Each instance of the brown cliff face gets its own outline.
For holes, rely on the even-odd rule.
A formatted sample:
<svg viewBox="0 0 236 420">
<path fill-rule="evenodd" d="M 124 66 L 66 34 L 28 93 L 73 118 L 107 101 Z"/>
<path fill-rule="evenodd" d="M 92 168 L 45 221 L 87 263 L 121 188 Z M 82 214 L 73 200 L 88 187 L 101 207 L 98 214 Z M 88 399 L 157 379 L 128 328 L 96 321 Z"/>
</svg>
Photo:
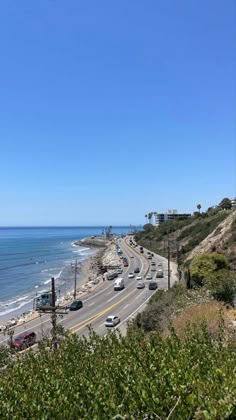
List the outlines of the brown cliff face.
<svg viewBox="0 0 236 420">
<path fill-rule="evenodd" d="M 164 223 L 159 228 L 151 227 L 136 235 L 137 243 L 147 248 L 164 256 L 167 256 L 167 245 L 169 236 L 170 251 L 172 260 L 178 259 L 181 264 L 192 259 L 196 255 L 207 252 L 216 252 L 223 253 L 227 258 L 229 262 L 231 270 L 236 270 L 236 209 L 231 210 L 223 210 L 214 215 L 201 214 L 197 217 L 193 217 L 187 220 L 177 220 Z M 169 235 L 166 233 L 169 229 Z"/>
</svg>

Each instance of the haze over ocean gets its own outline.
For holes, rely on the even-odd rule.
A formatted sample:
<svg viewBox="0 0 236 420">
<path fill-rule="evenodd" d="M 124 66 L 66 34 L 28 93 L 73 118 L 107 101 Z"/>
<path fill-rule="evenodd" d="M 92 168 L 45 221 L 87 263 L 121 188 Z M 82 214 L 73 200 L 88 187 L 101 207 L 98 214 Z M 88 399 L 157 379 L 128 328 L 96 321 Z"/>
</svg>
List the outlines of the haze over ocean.
<svg viewBox="0 0 236 420">
<path fill-rule="evenodd" d="M 60 290 L 61 295 L 72 289 L 74 276 L 71 267 L 71 263 L 77 258 L 79 263 L 96 252 L 88 247 L 76 247 L 73 242 L 87 236 L 101 235 L 104 227 L 33 227 L 21 228 L 13 227 L 11 228 L 0 228 L 0 320 L 7 319 L 18 313 L 32 308 L 33 299 L 36 294 L 49 289 L 51 277 L 55 277 L 57 290 Z M 128 227 L 114 227 L 111 233 L 116 234 L 126 233 L 131 229 Z"/>
</svg>

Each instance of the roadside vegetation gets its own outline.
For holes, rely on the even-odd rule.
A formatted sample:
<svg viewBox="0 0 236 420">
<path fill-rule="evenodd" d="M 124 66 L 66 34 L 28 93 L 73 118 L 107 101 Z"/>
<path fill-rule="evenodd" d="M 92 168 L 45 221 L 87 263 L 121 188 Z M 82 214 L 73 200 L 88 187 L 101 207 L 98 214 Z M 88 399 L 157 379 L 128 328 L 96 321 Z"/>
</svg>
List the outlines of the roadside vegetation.
<svg viewBox="0 0 236 420">
<path fill-rule="evenodd" d="M 112 333 L 102 338 L 91 332 L 90 338 L 79 338 L 74 335 L 67 336 L 57 351 L 53 352 L 43 347 L 39 353 L 28 352 L 0 375 L 0 419 L 73 419 L 77 418 L 94 419 L 132 418 L 137 419 L 163 419 L 170 418 L 183 419 L 236 418 L 236 362 L 235 341 L 225 337 L 222 317 L 219 316 L 214 334 L 209 333 L 204 323 L 187 327 L 183 336 L 179 337 L 170 325 L 168 336 L 163 337 L 157 331 L 147 335 L 142 331 L 133 326 L 126 337 L 120 337 Z"/>
</svg>

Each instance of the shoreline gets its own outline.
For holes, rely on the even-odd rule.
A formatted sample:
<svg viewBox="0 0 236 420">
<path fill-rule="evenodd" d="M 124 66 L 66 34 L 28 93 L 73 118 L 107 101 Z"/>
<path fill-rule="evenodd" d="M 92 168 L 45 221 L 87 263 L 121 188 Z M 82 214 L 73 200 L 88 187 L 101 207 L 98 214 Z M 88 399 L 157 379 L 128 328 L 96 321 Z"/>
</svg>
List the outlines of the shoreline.
<svg viewBox="0 0 236 420">
<path fill-rule="evenodd" d="M 93 292 L 104 280 L 104 276 L 99 271 L 98 263 L 104 264 L 114 264 L 114 260 L 119 263 L 119 259 L 115 251 L 115 245 L 113 240 L 105 242 L 107 243 L 101 247 L 101 245 L 97 248 L 92 248 L 90 249 L 96 251 L 95 255 L 90 256 L 80 263 L 79 272 L 77 280 L 76 299 L 81 299 L 89 293 Z M 6 319 L 1 321 L 0 329 L 0 333 L 2 333 L 17 326 L 21 326 L 35 319 L 40 316 L 37 310 L 32 309 L 21 313 L 17 316 Z M 57 306 L 67 307 L 74 299 L 74 288 L 72 288 L 57 300 Z M 85 245 L 86 241 L 74 241 L 75 246 Z"/>
</svg>

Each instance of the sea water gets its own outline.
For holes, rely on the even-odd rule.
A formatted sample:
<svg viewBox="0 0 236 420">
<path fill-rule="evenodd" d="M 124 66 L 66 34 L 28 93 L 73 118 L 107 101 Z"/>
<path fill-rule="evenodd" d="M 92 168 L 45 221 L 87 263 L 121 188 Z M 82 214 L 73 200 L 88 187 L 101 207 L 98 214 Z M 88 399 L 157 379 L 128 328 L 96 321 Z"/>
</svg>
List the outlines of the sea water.
<svg viewBox="0 0 236 420">
<path fill-rule="evenodd" d="M 60 297 L 73 288 L 74 275 L 73 266 L 76 259 L 79 263 L 95 253 L 96 251 L 85 246 L 76 246 L 74 242 L 88 236 L 94 236 L 101 235 L 105 228 L 100 227 L 31 227 L 32 228 L 0 228 L 0 321 L 16 316 L 33 307 L 33 299 L 38 295 L 50 289 L 51 276 L 55 278 L 57 296 Z M 117 227 L 112 229 L 112 234 L 125 234 L 129 231 L 129 227 Z"/>
</svg>

